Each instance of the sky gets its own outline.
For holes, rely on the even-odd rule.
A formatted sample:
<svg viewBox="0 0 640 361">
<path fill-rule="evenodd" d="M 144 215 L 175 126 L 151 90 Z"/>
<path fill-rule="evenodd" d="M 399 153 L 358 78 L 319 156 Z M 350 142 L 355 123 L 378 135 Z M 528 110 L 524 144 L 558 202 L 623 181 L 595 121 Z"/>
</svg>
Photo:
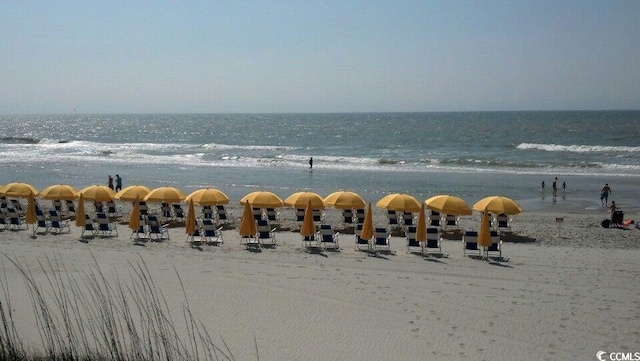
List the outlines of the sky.
<svg viewBox="0 0 640 361">
<path fill-rule="evenodd" d="M 640 109 L 640 1 L 609 0 L 461 1 L 452 0 L 324 1 L 32 1 L 8 0 L 0 2 L 0 114 L 101 113 L 256 113 L 571 110 Z"/>
</svg>

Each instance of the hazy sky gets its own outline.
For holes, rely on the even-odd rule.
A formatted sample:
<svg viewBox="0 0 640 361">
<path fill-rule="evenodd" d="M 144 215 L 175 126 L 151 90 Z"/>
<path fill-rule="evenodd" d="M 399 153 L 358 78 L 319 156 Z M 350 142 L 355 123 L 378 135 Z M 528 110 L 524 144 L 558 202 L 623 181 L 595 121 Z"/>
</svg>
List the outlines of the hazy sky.
<svg viewBox="0 0 640 361">
<path fill-rule="evenodd" d="M 76 1 L 30 1 L 8 0 L 0 2 L 0 113 L 64 113 L 315 112 L 625 109 L 640 109 L 640 1 L 539 0 L 529 1 L 348 1 Z"/>
</svg>

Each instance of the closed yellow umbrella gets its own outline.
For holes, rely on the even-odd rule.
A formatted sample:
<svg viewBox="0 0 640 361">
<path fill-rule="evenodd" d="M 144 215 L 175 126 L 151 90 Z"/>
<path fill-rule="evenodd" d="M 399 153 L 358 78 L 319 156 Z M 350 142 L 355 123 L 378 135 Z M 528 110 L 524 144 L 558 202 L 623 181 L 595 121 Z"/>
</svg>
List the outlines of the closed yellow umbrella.
<svg viewBox="0 0 640 361">
<path fill-rule="evenodd" d="M 75 223 L 77 227 L 84 227 L 86 224 L 84 201 L 84 195 L 81 193 L 79 193 L 79 198 L 76 212 L 76 216 Z"/>
<path fill-rule="evenodd" d="M 36 211 L 34 194 L 29 194 L 28 198 L 27 211 L 25 217 L 25 223 L 28 224 L 35 224 L 36 222 Z M 34 228 L 34 235 L 35 233 L 35 226 Z"/>
<path fill-rule="evenodd" d="M 0 189 L 0 193 L 6 197 L 17 198 L 28 198 L 31 193 L 35 196 L 39 194 L 38 190 L 30 184 L 17 182 L 7 184 Z"/>
<path fill-rule="evenodd" d="M 99 202 L 104 202 L 112 200 L 116 194 L 113 190 L 106 186 L 100 185 L 93 185 L 84 188 L 78 192 L 83 195 L 85 200 L 91 200 Z"/>
<path fill-rule="evenodd" d="M 478 237 L 478 242 L 479 246 L 484 247 L 488 247 L 492 245 L 492 240 L 490 230 L 490 219 L 489 212 L 484 211 L 481 222 L 480 231 Z"/>
<path fill-rule="evenodd" d="M 145 186 L 141 185 L 132 185 L 122 189 L 115 194 L 114 198 L 124 201 L 135 201 L 136 199 L 141 200 L 149 193 L 151 192 L 151 189 Z"/>
<path fill-rule="evenodd" d="M 303 237 L 308 237 L 312 236 L 315 232 L 315 224 L 313 218 L 313 210 L 311 201 L 309 200 L 305 209 L 304 220 L 301 228 L 300 233 Z"/>
<path fill-rule="evenodd" d="M 257 232 L 257 227 L 254 220 L 252 211 L 251 207 L 249 203 L 245 203 L 244 208 L 243 214 L 239 231 L 240 237 L 254 237 Z"/>
<path fill-rule="evenodd" d="M 423 203 L 422 202 L 421 207 L 419 212 L 418 219 L 416 229 L 416 233 L 415 237 L 417 242 L 421 242 L 423 243 L 427 241 L 426 225 L 425 204 Z"/>
<path fill-rule="evenodd" d="M 73 187 L 69 185 L 63 184 L 56 184 L 48 187 L 44 189 L 39 193 L 39 197 L 43 199 L 52 200 L 75 200 L 78 196 L 78 190 Z"/>
<path fill-rule="evenodd" d="M 144 201 L 155 202 L 177 203 L 184 200 L 185 196 L 183 192 L 178 189 L 174 187 L 168 187 L 166 186 L 153 189 L 144 197 Z"/>
<path fill-rule="evenodd" d="M 371 204 L 369 201 L 367 208 L 367 209 L 364 220 L 360 237 L 365 240 L 369 240 L 374 237 L 373 236 L 374 232 L 373 223 L 373 218 L 372 213 Z"/>
<path fill-rule="evenodd" d="M 196 204 L 203 206 L 210 206 L 222 204 L 228 204 L 229 200 L 228 196 L 219 190 L 214 188 L 206 188 L 197 190 L 186 196 L 185 201 L 188 202 L 191 200 Z"/>
<path fill-rule="evenodd" d="M 425 203 L 427 208 L 443 213 L 450 215 L 454 215 L 458 216 L 463 215 L 472 215 L 472 209 L 460 198 L 450 195 L 437 195 L 426 200 Z"/>
<path fill-rule="evenodd" d="M 189 235 L 193 235 L 195 233 L 196 229 L 196 220 L 194 204 L 193 198 L 188 201 L 189 207 L 188 205 L 188 210 L 187 217 L 185 223 L 185 233 Z"/>
<path fill-rule="evenodd" d="M 389 210 L 408 212 L 419 212 L 421 207 L 420 208 L 420 203 L 417 199 L 412 196 L 406 194 L 398 193 L 394 193 L 386 196 L 379 200 L 376 204 L 377 207 Z"/>
<path fill-rule="evenodd" d="M 325 209 L 324 199 L 318 194 L 313 192 L 298 192 L 291 195 L 284 200 L 284 205 L 290 207 L 301 209 L 306 207 L 310 201 L 313 210 Z"/>
<path fill-rule="evenodd" d="M 482 199 L 473 205 L 473 209 L 481 212 L 498 214 L 503 213 L 507 215 L 515 215 L 521 213 L 522 209 L 518 203 L 511 199 L 506 197 L 500 196 L 491 196 Z"/>
<path fill-rule="evenodd" d="M 129 221 L 128 226 L 131 230 L 137 233 L 140 229 L 140 201 L 137 197 L 134 201 L 132 210 Z"/>
<path fill-rule="evenodd" d="M 365 203 L 363 199 L 357 194 L 353 192 L 347 191 L 339 191 L 331 194 L 324 199 L 325 206 L 331 206 L 337 209 L 361 209 L 365 207 Z"/>
<path fill-rule="evenodd" d="M 258 191 L 245 195 L 239 202 L 244 205 L 248 203 L 251 207 L 262 208 L 275 208 L 283 206 L 283 202 L 278 196 L 271 192 L 265 191 Z"/>
</svg>

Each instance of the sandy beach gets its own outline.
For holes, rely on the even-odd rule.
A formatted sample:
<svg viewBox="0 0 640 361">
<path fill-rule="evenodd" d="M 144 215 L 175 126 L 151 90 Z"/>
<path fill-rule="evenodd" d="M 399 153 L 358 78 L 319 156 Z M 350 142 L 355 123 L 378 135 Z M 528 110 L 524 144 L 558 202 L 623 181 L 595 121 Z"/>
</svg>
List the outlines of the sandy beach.
<svg viewBox="0 0 640 361">
<path fill-rule="evenodd" d="M 223 245 L 191 247 L 183 227 L 169 228 L 170 240 L 133 244 L 127 224 L 118 224 L 119 237 L 80 240 L 80 229 L 72 225 L 70 233 L 32 236 L 31 230 L 0 232 L 2 264 L 20 334 L 30 347 L 39 348 L 40 338 L 22 276 L 6 257 L 13 258 L 33 271 L 32 277 L 43 282 L 48 275 L 37 270 L 49 257 L 62 260 L 68 272 L 77 272 L 97 263 L 105 276 L 126 280 L 134 265 L 144 261 L 176 320 L 182 318 L 182 306 L 187 300 L 195 318 L 202 322 L 215 342 L 225 343 L 237 360 L 423 360 L 540 360 L 595 359 L 596 352 L 640 352 L 640 287 L 637 280 L 640 275 L 640 229 L 601 228 L 600 221 L 608 216 L 606 210 L 565 212 L 527 211 L 513 218 L 511 235 L 503 245 L 503 260 L 490 262 L 463 256 L 461 240 L 445 239 L 442 245 L 446 258 L 427 258 L 406 252 L 406 238 L 398 236 L 391 239 L 392 254 L 373 255 L 355 250 L 353 234 L 339 234 L 340 251 L 305 252 L 291 209 L 281 209 L 279 227 L 291 230 L 277 232 L 277 247 L 250 251 L 242 245 L 237 229 L 223 230 Z M 460 219 L 460 229 L 478 229 L 480 216 L 476 214 Z M 340 212 L 327 208 L 325 220 L 340 225 Z M 387 225 L 383 210 L 375 209 L 374 224 Z M 238 205 L 230 207 L 236 220 L 243 211 Z M 564 218 L 559 230 L 555 219 Z M 126 204 L 122 223 L 128 219 Z"/>
</svg>

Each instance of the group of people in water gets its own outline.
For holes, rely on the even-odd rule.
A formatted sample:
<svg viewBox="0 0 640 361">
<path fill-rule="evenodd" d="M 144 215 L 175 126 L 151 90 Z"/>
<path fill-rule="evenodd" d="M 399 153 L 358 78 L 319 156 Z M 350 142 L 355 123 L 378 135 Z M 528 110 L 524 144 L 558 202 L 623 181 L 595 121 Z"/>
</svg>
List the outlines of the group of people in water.
<svg viewBox="0 0 640 361">
<path fill-rule="evenodd" d="M 611 188 L 609 186 L 607 182 L 603 187 L 600 192 L 600 199 L 602 207 L 609 207 L 613 211 L 617 210 L 618 208 L 613 199 L 610 206 L 608 200 L 608 199 L 612 192 Z M 558 189 L 558 179 L 559 178 L 555 177 L 552 183 L 552 192 L 554 199 L 557 195 Z M 563 181 L 561 186 L 563 193 L 566 192 L 567 183 Z M 545 191 L 546 185 L 544 179 L 541 184 L 541 189 Z"/>
<path fill-rule="evenodd" d="M 555 177 L 553 182 L 552 183 L 552 192 L 554 199 L 557 195 L 558 187 L 557 185 L 558 179 L 559 178 Z M 562 188 L 563 192 L 566 192 L 566 182 L 563 182 L 562 184 Z M 544 190 L 546 186 L 544 179 L 541 184 L 542 191 L 543 190 Z"/>
</svg>

